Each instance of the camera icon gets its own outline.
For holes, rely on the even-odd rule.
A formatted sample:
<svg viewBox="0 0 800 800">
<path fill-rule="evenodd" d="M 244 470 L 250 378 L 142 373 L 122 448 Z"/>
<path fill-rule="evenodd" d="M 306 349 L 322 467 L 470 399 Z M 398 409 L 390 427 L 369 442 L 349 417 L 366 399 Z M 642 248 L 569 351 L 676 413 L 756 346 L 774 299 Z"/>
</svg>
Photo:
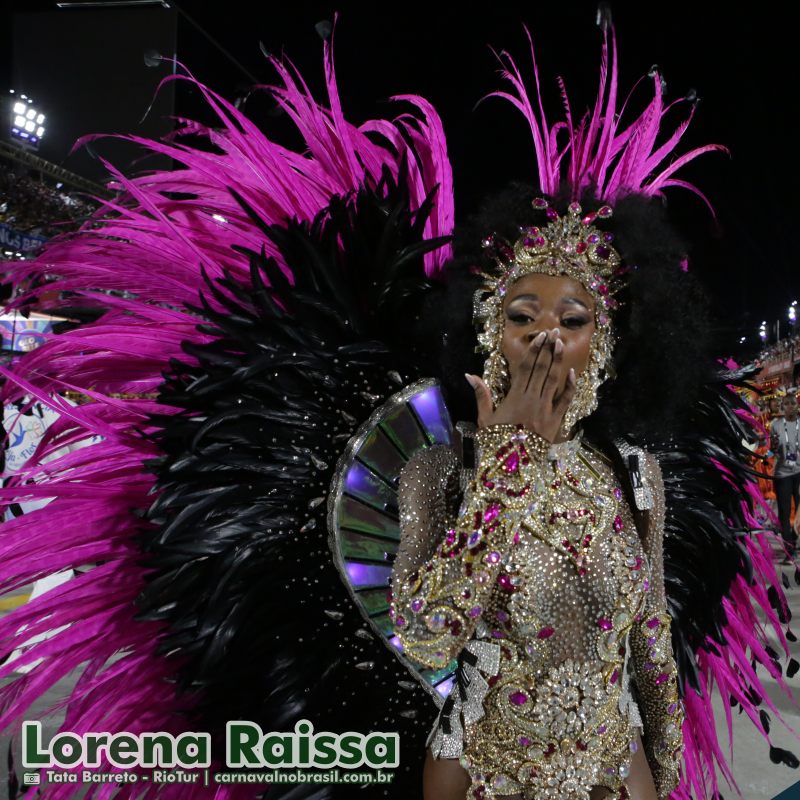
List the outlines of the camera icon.
<svg viewBox="0 0 800 800">
<path fill-rule="evenodd" d="M 41 775 L 37 772 L 23 773 L 23 785 L 39 785 L 41 782 Z"/>
</svg>

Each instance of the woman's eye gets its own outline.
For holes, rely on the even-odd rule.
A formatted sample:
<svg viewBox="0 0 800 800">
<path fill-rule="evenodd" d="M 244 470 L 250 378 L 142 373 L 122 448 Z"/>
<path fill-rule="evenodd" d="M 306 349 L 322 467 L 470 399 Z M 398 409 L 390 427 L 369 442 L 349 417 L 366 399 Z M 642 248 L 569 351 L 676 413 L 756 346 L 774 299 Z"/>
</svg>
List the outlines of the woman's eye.
<svg viewBox="0 0 800 800">
<path fill-rule="evenodd" d="M 572 317 L 563 319 L 561 324 L 568 328 L 579 328 L 587 324 L 589 320 L 584 317 Z"/>
<path fill-rule="evenodd" d="M 519 312 L 508 314 L 509 320 L 517 324 L 527 324 L 533 321 L 533 319 L 530 315 Z"/>
</svg>

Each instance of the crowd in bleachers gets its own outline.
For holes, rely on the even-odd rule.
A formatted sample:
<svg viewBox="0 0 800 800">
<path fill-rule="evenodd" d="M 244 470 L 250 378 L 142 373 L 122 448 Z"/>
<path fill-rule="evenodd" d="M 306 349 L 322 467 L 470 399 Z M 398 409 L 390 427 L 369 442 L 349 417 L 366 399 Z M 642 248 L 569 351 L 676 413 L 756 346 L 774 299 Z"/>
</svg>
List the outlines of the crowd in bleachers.
<svg viewBox="0 0 800 800">
<path fill-rule="evenodd" d="M 16 174 L 11 166 L 0 164 L 0 222 L 4 223 L 20 233 L 49 238 L 66 229 L 70 229 L 92 212 L 94 205 L 82 197 L 63 188 L 58 188 L 53 182 L 44 182 L 29 176 Z"/>
<path fill-rule="evenodd" d="M 800 333 L 788 336 L 773 344 L 765 348 L 761 353 L 759 357 L 760 362 L 789 356 L 794 348 L 794 353 L 796 358 L 800 358 Z"/>
</svg>

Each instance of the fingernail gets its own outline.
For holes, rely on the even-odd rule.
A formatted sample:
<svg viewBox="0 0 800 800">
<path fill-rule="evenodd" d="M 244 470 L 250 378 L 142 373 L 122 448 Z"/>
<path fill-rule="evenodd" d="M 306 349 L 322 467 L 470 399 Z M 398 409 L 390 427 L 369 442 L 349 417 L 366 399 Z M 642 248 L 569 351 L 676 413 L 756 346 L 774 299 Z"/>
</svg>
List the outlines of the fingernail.
<svg viewBox="0 0 800 800">
<path fill-rule="evenodd" d="M 547 331 L 542 331 L 535 337 L 534 342 L 535 344 L 540 345 L 544 343 L 547 337 Z"/>
<path fill-rule="evenodd" d="M 552 338 L 556 339 L 556 338 L 560 337 L 560 329 L 557 327 L 553 329 L 552 334 Z"/>
<path fill-rule="evenodd" d="M 473 389 L 476 389 L 478 385 L 477 379 L 473 376 L 465 372 L 465 377 L 468 382 Z"/>
<path fill-rule="evenodd" d="M 554 352 L 558 354 L 560 354 L 563 350 L 563 342 L 559 339 L 557 339 L 554 346 Z"/>
<path fill-rule="evenodd" d="M 574 383 L 576 381 L 576 377 L 574 368 L 570 368 L 569 373 L 569 377 L 570 381 Z"/>
</svg>

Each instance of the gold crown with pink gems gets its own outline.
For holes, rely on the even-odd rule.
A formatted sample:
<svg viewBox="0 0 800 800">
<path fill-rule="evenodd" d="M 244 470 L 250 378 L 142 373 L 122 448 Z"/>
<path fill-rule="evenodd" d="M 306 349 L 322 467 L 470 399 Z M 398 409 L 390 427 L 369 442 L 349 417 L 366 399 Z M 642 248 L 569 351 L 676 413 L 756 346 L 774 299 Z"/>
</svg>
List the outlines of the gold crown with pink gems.
<svg viewBox="0 0 800 800">
<path fill-rule="evenodd" d="M 536 198 L 531 203 L 535 210 L 544 212 L 549 221 L 544 227 L 528 226 L 520 228 L 521 236 L 513 245 L 493 234 L 483 241 L 483 246 L 493 257 L 499 268 L 498 275 L 482 274 L 484 284 L 474 295 L 474 321 L 484 329 L 478 333 L 479 351 L 487 352 L 495 345 L 497 332 L 495 327 L 506 291 L 517 279 L 532 273 L 568 276 L 580 282 L 596 301 L 596 323 L 601 329 L 610 326 L 609 313 L 618 307 L 613 295 L 620 289 L 622 276 L 628 271 L 621 265 L 621 257 L 612 245 L 615 236 L 594 226 L 595 221 L 611 218 L 613 211 L 608 204 L 584 214 L 580 203 L 572 202 L 562 217 L 545 198 Z"/>
</svg>

